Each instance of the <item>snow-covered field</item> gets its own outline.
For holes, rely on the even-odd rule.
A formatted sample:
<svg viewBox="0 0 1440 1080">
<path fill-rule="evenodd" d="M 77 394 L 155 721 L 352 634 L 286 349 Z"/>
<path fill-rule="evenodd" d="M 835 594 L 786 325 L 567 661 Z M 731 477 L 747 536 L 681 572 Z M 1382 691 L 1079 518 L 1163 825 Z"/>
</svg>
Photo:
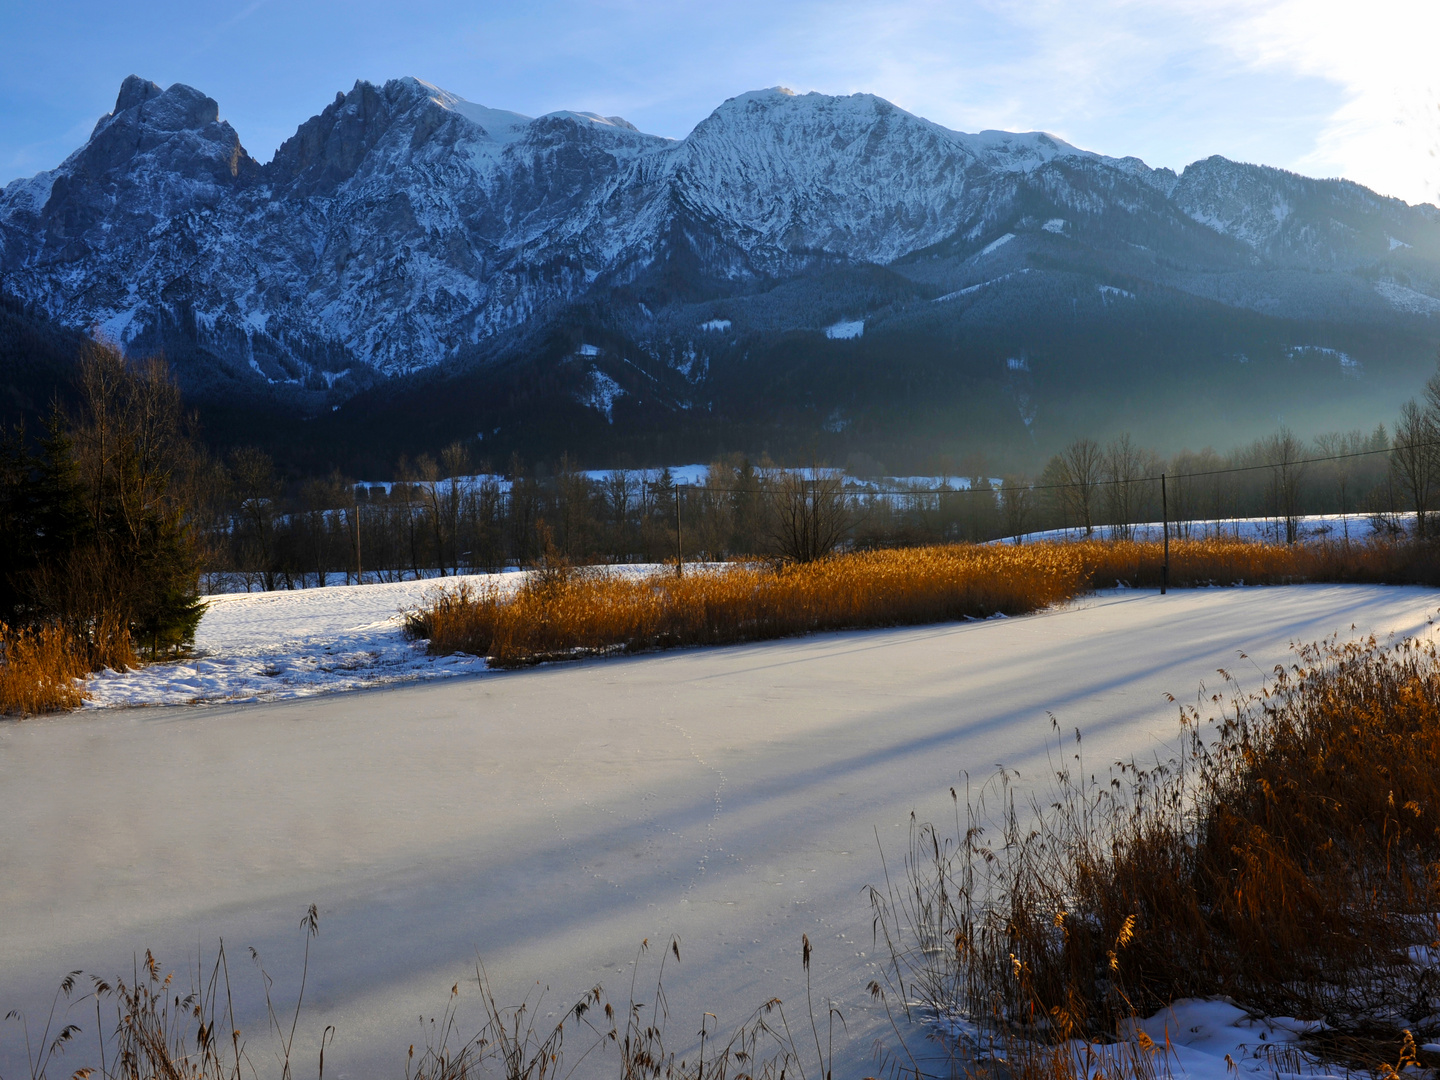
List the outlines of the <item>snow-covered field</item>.
<svg viewBox="0 0 1440 1080">
<path fill-rule="evenodd" d="M 418 609 L 429 594 L 464 583 L 479 587 L 493 582 L 510 589 L 522 582 L 523 572 L 285 591 L 217 594 L 206 598 L 207 607 L 198 628 L 192 657 L 181 662 L 155 664 L 130 672 L 106 671 L 87 680 L 91 708 L 275 700 L 485 671 L 484 660 L 471 656 L 429 657 L 423 642 L 408 641 L 402 632 L 403 612 Z M 610 572 L 645 576 L 662 568 L 651 563 L 610 568 Z"/>
<path fill-rule="evenodd" d="M 321 911 L 296 1057 L 310 1070 L 326 1023 L 339 1032 L 326 1054 L 328 1076 L 402 1076 L 407 1047 L 424 1036 L 416 1017 L 436 1015 L 480 954 L 503 1001 L 551 987 L 538 1014 L 553 1018 L 596 981 L 624 1001 L 638 944 L 681 936 L 682 961 L 666 975 L 673 1041 L 686 1044 L 708 1010 L 727 1028 L 772 994 L 803 1019 L 802 931 L 814 944 L 814 995 L 822 1022 L 827 999 L 842 1008 L 851 1037 L 837 1040 L 836 1076 L 872 1075 L 871 1041 L 886 1030 L 866 991 L 877 962 L 864 886 L 883 882 L 880 846 L 897 873 L 911 818 L 950 820 L 950 785 L 987 778 L 999 762 L 1020 771 L 1022 789 L 1050 775 L 1051 719 L 1083 730 L 1089 767 L 1167 751 L 1178 730 L 1167 692 L 1186 702 L 1223 666 L 1253 687 L 1293 643 L 1335 633 L 1428 633 L 1440 594 L 1412 587 L 1308 586 L 1103 594 L 1034 616 L 976 623 L 823 635 L 738 647 L 690 650 L 239 706 L 91 711 L 0 726 L 0 1007 L 42 1017 L 65 971 L 127 972 L 146 946 L 184 974 L 224 936 L 244 1025 L 262 1069 L 270 1058 L 246 944 L 259 950 L 283 1006 L 298 982 L 301 914 L 314 901 Z M 1181 1073 L 1225 1080 L 1223 1053 L 1258 1033 L 1210 1009 L 1211 1042 L 1198 1035 Z M 13 1024 L 0 1034 L 0 1074 L 25 1076 Z M 461 988 L 461 1025 L 475 1025 L 476 998 Z M 314 626 L 301 613 L 279 637 L 299 639 Z M 344 615 L 345 626 L 364 628 L 375 614 L 367 609 Z M 251 618 L 256 649 L 265 646 L 264 616 Z"/>
<path fill-rule="evenodd" d="M 1253 517 L 1168 522 L 1169 537 L 1199 539 L 1215 536 L 1272 542 L 1285 542 L 1285 523 L 1283 518 Z M 1375 518 L 1365 514 L 1302 515 L 1297 521 L 1300 539 L 1364 542 L 1375 533 Z M 1061 541 L 1084 539 L 1084 529 L 1067 528 L 1029 532 L 1021 537 L 1022 542 Z M 1135 540 L 1158 541 L 1163 537 L 1162 522 L 1157 521 L 1131 526 L 1131 534 Z M 1413 528 L 1414 512 L 1387 515 L 1397 529 L 1408 532 Z M 1114 532 L 1109 526 L 1097 526 L 1093 534 L 1096 538 L 1109 539 Z M 1011 542 L 1014 538 L 1007 538 L 997 542 Z"/>
</svg>

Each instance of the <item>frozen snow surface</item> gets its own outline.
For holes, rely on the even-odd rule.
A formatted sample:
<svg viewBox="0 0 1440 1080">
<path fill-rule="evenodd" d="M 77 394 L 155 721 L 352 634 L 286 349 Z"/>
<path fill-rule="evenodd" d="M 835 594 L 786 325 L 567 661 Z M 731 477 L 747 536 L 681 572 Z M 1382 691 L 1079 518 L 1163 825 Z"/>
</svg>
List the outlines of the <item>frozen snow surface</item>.
<svg viewBox="0 0 1440 1080">
<path fill-rule="evenodd" d="M 244 947 L 258 950 L 283 1010 L 299 982 L 300 917 L 312 901 L 320 910 L 295 1058 L 312 1070 L 325 1024 L 338 1032 L 326 1052 L 327 1076 L 402 1076 L 407 1046 L 424 1038 L 416 1017 L 438 1015 L 458 980 L 461 1029 L 479 1027 L 478 1002 L 463 980 L 482 956 L 502 1003 L 550 988 L 536 1017 L 553 1021 L 596 981 L 624 1003 L 640 941 L 652 943 L 641 993 L 664 942 L 679 935 L 682 960 L 666 969 L 671 1034 L 680 1052 L 707 1010 L 729 1029 L 772 994 L 783 999 L 792 1024 L 805 1015 L 801 933 L 811 939 L 813 991 L 822 1023 L 827 1000 L 843 1011 L 850 1037 L 837 1039 L 836 1076 L 873 1075 L 872 1040 L 890 1037 L 865 988 L 878 975 L 864 886 L 884 882 L 877 840 L 897 872 L 913 811 L 922 820 L 951 821 L 950 785 L 987 777 L 999 762 L 1020 772 L 1018 802 L 1051 774 L 1049 715 L 1084 732 L 1087 764 L 1171 754 L 1178 732 L 1175 709 L 1224 666 L 1252 689 L 1294 643 L 1340 634 L 1427 633 L 1440 593 L 1415 587 L 1308 586 L 1105 593 L 1044 614 L 985 622 L 821 635 L 746 646 L 682 651 L 239 706 L 91 711 L 0 726 L 0 1007 L 43 1017 L 63 973 L 80 968 L 114 977 L 150 947 L 188 990 L 189 971 L 225 937 L 240 1024 L 263 1071 L 269 1061 L 258 978 Z M 345 591 L 227 600 L 231 643 L 324 638 L 320 624 L 363 630 L 406 602 L 405 586 L 373 606 L 344 611 Z M 1180 1060 L 1187 1075 L 1224 1080 L 1215 1050 L 1244 1036 L 1234 1016 L 1206 1006 L 1204 1020 L 1219 1041 Z M 0 1073 L 27 1076 L 14 1024 L 0 1030 Z M 283 603 L 323 603 L 339 607 L 282 616 Z M 1172 1037 L 1199 1044 L 1187 1012 Z M 83 1006 L 70 1017 L 93 1038 Z"/>
<path fill-rule="evenodd" d="M 432 657 L 425 654 L 426 643 L 407 640 L 403 633 L 403 612 L 419 609 L 429 594 L 464 583 L 477 587 L 493 583 L 509 589 L 523 581 L 523 572 L 272 592 L 220 594 L 206 598 L 206 609 L 197 631 L 193 657 L 182 662 L 153 664 L 130 672 L 105 671 L 86 681 L 91 696 L 86 708 L 277 700 L 485 671 L 484 659 L 471 656 Z M 615 567 L 614 572 L 641 575 L 660 569 L 655 564 Z"/>
<path fill-rule="evenodd" d="M 1323 1076 L 1328 1072 L 1295 1049 L 1302 1036 L 1325 1028 L 1321 1021 L 1303 1021 L 1287 1017 L 1258 1018 L 1228 1002 L 1215 1000 L 1180 999 L 1161 1012 L 1134 1025 L 1158 1044 L 1169 1047 L 1171 1072 L 1198 1080 L 1224 1080 L 1237 1074 L 1271 1077 L 1304 1075 Z M 1346 1072 L 1338 1065 L 1335 1071 Z"/>
<path fill-rule="evenodd" d="M 1181 999 L 1152 1016 L 1133 1022 L 1127 1034 L 1133 1039 L 1143 1032 L 1156 1045 L 1155 1074 L 1191 1080 L 1230 1080 L 1237 1075 L 1296 1080 L 1300 1077 L 1330 1078 L 1330 1070 L 1312 1058 L 1299 1046 L 1302 1036 L 1325 1029 L 1324 1022 L 1299 1020 L 1289 1017 L 1259 1017 L 1223 1000 Z M 1068 1045 L 1078 1064 L 1084 1062 L 1079 1074 L 1099 1079 L 1102 1075 L 1128 1075 L 1126 1064 L 1136 1048 L 1130 1040 L 1103 1046 L 1074 1041 Z M 931 1021 L 938 1032 L 961 1047 L 976 1047 L 975 1027 L 959 1016 L 942 1015 Z"/>
</svg>

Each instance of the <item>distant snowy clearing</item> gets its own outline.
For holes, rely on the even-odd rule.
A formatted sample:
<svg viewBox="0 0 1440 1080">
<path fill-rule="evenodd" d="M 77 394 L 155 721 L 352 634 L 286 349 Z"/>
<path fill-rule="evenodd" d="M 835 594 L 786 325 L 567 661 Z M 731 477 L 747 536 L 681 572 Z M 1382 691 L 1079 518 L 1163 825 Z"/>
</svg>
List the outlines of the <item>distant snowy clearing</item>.
<svg viewBox="0 0 1440 1080">
<path fill-rule="evenodd" d="M 1414 512 L 1389 515 L 1346 514 L 1306 515 L 1296 518 L 1298 537 L 1303 540 L 1313 540 L 1364 542 L 1375 536 L 1377 523 L 1383 516 L 1393 534 L 1400 535 L 1413 531 Z M 1252 517 L 1202 520 L 1170 521 L 1168 527 L 1170 539 L 1202 539 L 1210 537 L 1233 537 L 1244 540 L 1285 543 L 1285 519 L 1275 517 Z M 1087 539 L 1084 528 L 1063 528 L 1024 533 L 1021 542 L 1060 542 Z M 1160 541 L 1163 537 L 1162 521 L 1155 521 L 1129 526 L 1131 538 L 1138 541 Z M 1092 537 L 1098 539 L 1113 539 L 1116 532 L 1110 525 L 1094 527 Z M 1012 542 L 1014 538 L 1005 538 L 992 543 Z"/>
<path fill-rule="evenodd" d="M 1057 763 L 1053 727 L 1082 730 L 1085 771 L 1172 754 L 1178 732 L 1176 700 L 1191 703 L 1222 667 L 1252 690 L 1293 645 L 1330 636 L 1430 634 L 1440 592 L 1414 587 L 1297 586 L 1104 593 L 1035 615 L 971 623 L 827 634 L 741 646 L 686 650 L 238 707 L 93 711 L 0 725 L 0 906 L 0 1006 L 43 1018 L 64 973 L 80 968 L 114 978 L 151 947 L 186 989 L 198 959 L 226 939 L 240 1025 L 256 1053 L 266 1052 L 264 1003 L 245 946 L 257 948 L 284 1004 L 299 983 L 300 917 L 311 902 L 320 908 L 295 1059 L 311 1070 L 325 1024 L 338 1032 L 324 1059 L 337 1078 L 404 1074 L 407 1046 L 424 1041 L 416 1017 L 439 1015 L 458 980 L 461 1030 L 477 1029 L 480 1009 L 465 980 L 481 955 L 502 1004 L 550 987 L 537 1016 L 555 1018 L 597 981 L 624 1003 L 641 939 L 653 946 L 642 987 L 671 934 L 680 936 L 682 960 L 665 971 L 673 1042 L 682 1044 L 708 1011 L 728 1030 L 769 997 L 782 996 L 791 1023 L 806 1023 L 801 933 L 813 944 L 813 993 L 822 1026 L 828 1000 L 844 1013 L 848 1039 L 836 1028 L 835 1076 L 876 1075 L 870 1049 L 889 1024 L 866 990 L 880 963 L 864 888 L 900 871 L 913 819 L 953 823 L 952 785 L 963 802 L 1002 763 L 1014 772 L 1017 804 L 1044 792 Z M 215 610 L 236 648 L 294 655 L 330 621 L 358 642 L 428 585 L 231 599 Z M 1240 1044 L 1268 1048 L 1267 1029 L 1220 1007 L 1177 1006 L 1175 1077 L 1226 1080 L 1225 1052 L 1249 1075 L 1271 1077 L 1270 1059 L 1234 1053 Z M 0 1075 L 28 1075 L 13 1025 L 0 1034 Z"/>
</svg>

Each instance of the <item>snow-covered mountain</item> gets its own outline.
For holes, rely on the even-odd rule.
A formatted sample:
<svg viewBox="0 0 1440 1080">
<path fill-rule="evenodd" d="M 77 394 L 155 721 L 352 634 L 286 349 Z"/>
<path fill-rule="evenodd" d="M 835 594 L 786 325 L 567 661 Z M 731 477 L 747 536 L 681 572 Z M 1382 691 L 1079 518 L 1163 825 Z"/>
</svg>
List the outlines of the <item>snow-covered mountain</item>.
<svg viewBox="0 0 1440 1080">
<path fill-rule="evenodd" d="M 626 393 L 620 360 L 638 367 L 673 408 L 705 407 L 728 354 L 749 355 L 762 335 L 813 333 L 815 341 L 849 341 L 882 328 L 1012 322 L 1065 305 L 1118 318 L 1115 298 L 1212 305 L 1279 318 L 1403 325 L 1423 338 L 1440 307 L 1440 210 L 1380 197 L 1360 186 L 1211 158 L 1176 173 L 1081 150 L 1043 133 L 955 133 L 866 93 L 840 97 L 767 89 L 728 99 L 680 142 L 645 134 L 621 118 L 566 111 L 535 118 L 474 104 L 414 78 L 357 84 L 301 126 L 263 166 L 249 155 L 213 100 L 187 86 L 160 87 L 132 75 L 86 143 L 58 167 L 0 191 L 0 290 L 70 327 L 96 327 L 138 350 L 162 346 L 186 358 L 192 384 L 264 386 L 267 393 L 335 404 L 384 377 L 517 359 L 557 326 L 584 337 L 580 322 L 619 337 L 611 349 L 593 348 L 581 382 L 603 375 Z M 860 329 L 823 337 L 836 324 Z"/>
</svg>

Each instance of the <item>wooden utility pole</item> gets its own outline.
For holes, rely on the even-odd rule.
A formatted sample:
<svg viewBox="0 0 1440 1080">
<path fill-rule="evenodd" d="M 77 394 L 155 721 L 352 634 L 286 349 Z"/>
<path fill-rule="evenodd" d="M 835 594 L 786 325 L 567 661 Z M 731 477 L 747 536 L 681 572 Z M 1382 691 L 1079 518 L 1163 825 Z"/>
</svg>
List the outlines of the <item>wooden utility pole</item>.
<svg viewBox="0 0 1440 1080">
<path fill-rule="evenodd" d="M 1161 586 L 1161 596 L 1166 594 L 1168 583 L 1169 557 L 1168 508 L 1166 477 L 1163 471 L 1161 475 L 1162 497 L 1162 521 L 1163 555 Z"/>
<path fill-rule="evenodd" d="M 681 524 L 681 492 L 682 486 L 677 479 L 675 486 L 675 514 L 677 537 L 677 577 L 683 577 L 683 550 Z"/>
<path fill-rule="evenodd" d="M 353 521 L 354 539 L 356 563 L 356 584 L 363 584 L 363 579 L 361 549 L 360 518 L 360 509 L 357 501 L 354 508 Z"/>
</svg>

